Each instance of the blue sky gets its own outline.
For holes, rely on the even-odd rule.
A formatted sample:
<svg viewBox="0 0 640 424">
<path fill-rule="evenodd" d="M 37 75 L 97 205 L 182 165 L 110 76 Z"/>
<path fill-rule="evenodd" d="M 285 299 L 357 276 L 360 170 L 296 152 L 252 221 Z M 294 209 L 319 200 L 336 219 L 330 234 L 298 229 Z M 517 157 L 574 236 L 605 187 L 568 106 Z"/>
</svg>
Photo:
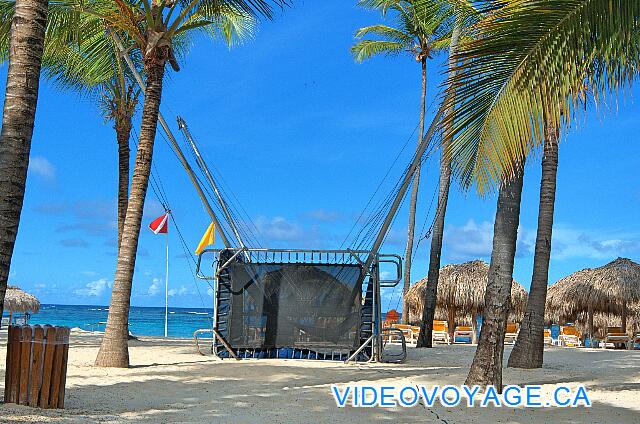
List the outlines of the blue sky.
<svg viewBox="0 0 640 424">
<path fill-rule="evenodd" d="M 316 248 L 337 248 L 418 123 L 420 68 L 411 57 L 381 58 L 356 65 L 348 52 L 356 28 L 380 21 L 375 13 L 358 9 L 349 2 L 333 0 L 324 2 L 299 2 L 260 27 L 256 39 L 232 50 L 208 40 L 197 40 L 180 72 L 170 74 L 165 86 L 162 110 L 176 133 L 175 114 L 184 116 L 208 159 L 220 172 L 260 231 L 262 246 Z M 94 103 L 42 81 L 24 208 L 9 281 L 37 295 L 45 303 L 108 304 L 115 267 L 117 150 L 113 129 L 103 122 Z M 561 144 L 553 249 L 550 271 L 551 282 L 581 268 L 601 265 L 620 256 L 640 261 L 639 201 L 640 175 L 637 171 L 640 143 L 636 143 L 640 108 L 629 94 L 615 104 L 604 105 L 579 122 Z M 496 195 L 478 198 L 474 192 L 464 193 L 454 183 L 447 212 L 442 265 L 490 256 Z M 158 136 L 154 160 L 177 221 L 190 247 L 194 249 L 209 220 L 186 176 L 165 142 Z M 132 304 L 142 306 L 164 304 L 164 239 L 143 228 L 134 282 Z M 514 278 L 529 287 L 537 217 L 540 164 L 536 158 L 527 165 L 522 208 L 520 236 Z M 194 282 L 174 228 L 170 228 L 172 306 L 201 307 L 212 302 L 205 282 Z M 432 157 L 424 166 L 417 223 L 419 231 L 433 219 L 428 206 L 437 187 L 438 156 Z M 383 251 L 403 254 L 406 236 L 407 204 L 403 205 Z M 429 62 L 429 105 L 441 80 L 442 56 Z M 426 275 L 429 242 L 422 242 L 415 255 L 414 281 Z M 383 186 L 385 193 L 397 179 L 416 141 L 413 137 Z M 144 226 L 163 211 L 151 190 L 146 205 Z M 386 305 L 397 306 L 399 289 L 386 295 Z M 0 68 L 1 89 L 3 93 L 7 67 Z"/>
</svg>

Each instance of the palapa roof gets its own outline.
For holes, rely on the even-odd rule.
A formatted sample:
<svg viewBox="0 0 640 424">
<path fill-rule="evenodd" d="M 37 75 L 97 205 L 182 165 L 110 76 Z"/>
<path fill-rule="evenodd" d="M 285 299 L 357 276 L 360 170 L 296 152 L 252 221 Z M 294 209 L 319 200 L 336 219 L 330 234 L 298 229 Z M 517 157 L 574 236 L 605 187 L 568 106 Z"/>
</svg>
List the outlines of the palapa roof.
<svg viewBox="0 0 640 424">
<path fill-rule="evenodd" d="M 440 269 L 436 310 L 436 317 L 445 318 L 448 307 L 455 307 L 457 321 L 465 319 L 469 321 L 472 314 L 477 313 L 482 313 L 489 268 L 489 264 L 478 259 L 467 263 L 447 265 Z M 407 294 L 407 300 L 410 312 L 409 319 L 415 321 L 420 319 L 424 302 L 424 295 L 426 288 L 427 278 L 424 278 L 411 287 Z M 514 280 L 512 287 L 512 305 L 511 312 L 517 316 L 521 316 L 526 306 L 527 293 L 523 286 Z"/>
<path fill-rule="evenodd" d="M 6 292 L 4 302 L 4 309 L 14 313 L 24 313 L 28 312 L 37 313 L 40 308 L 40 302 L 36 297 L 26 292 L 15 286 L 8 286 Z"/>
<path fill-rule="evenodd" d="M 619 258 L 603 266 L 596 268 L 585 268 L 559 280 L 549 288 L 547 298 L 547 320 L 573 319 L 582 312 L 586 312 L 590 309 L 596 313 L 621 315 L 623 304 L 629 305 L 640 301 L 640 265 L 626 258 Z"/>
</svg>

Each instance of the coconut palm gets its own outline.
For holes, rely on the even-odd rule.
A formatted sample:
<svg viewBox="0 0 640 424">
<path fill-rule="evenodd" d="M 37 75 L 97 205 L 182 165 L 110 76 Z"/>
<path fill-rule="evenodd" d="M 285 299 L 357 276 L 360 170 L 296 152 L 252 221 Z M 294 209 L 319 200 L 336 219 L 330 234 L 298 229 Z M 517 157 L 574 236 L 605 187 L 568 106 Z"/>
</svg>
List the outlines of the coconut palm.
<svg viewBox="0 0 640 424">
<path fill-rule="evenodd" d="M 491 384 L 501 388 L 503 344 L 507 310 L 502 307 L 510 292 L 512 267 L 515 251 L 522 173 L 526 156 L 542 144 L 554 142 L 556 136 L 549 133 L 567 129 L 573 117 L 580 112 L 586 86 L 590 87 L 594 99 L 598 100 L 631 81 L 638 73 L 640 58 L 639 30 L 640 4 L 634 0 L 513 0 L 509 2 L 490 1 L 485 18 L 476 28 L 477 34 L 460 48 L 458 73 L 450 83 L 450 90 L 455 90 L 456 97 L 447 97 L 452 107 L 443 119 L 446 130 L 453 140 L 446 149 L 446 154 L 452 158 L 452 169 L 466 187 L 474 183 L 480 192 L 486 192 L 498 182 L 500 187 L 496 217 L 491 267 L 485 301 L 485 314 L 478 347 L 466 384 Z M 545 315 L 537 309 L 544 307 L 545 290 L 535 290 L 529 298 L 530 309 L 536 308 L 536 313 L 530 313 L 531 319 L 539 320 Z M 537 255 L 549 254 L 550 244 L 545 241 L 551 235 L 551 229 L 542 230 Z M 547 218 L 539 220 L 543 226 L 551 226 L 549 207 L 541 205 Z M 539 256 L 536 262 L 545 268 L 549 263 Z M 536 330 L 534 344 L 543 343 Z M 545 183 L 544 193 L 552 186 Z"/>
<path fill-rule="evenodd" d="M 432 229 L 428 272 L 425 290 L 424 308 L 423 308 L 419 334 L 416 347 L 432 347 L 432 340 L 433 322 L 435 314 L 437 301 L 437 296 L 440 268 L 445 219 L 449 193 L 451 176 L 451 170 L 450 161 L 447 156 L 442 155 L 440 164 L 439 187 L 437 207 Z M 461 31 L 459 25 L 455 25 L 451 39 L 449 63 L 449 73 L 452 77 L 455 72 L 455 58 L 458 41 Z M 443 139 L 443 146 L 449 143 L 450 139 Z"/>
<path fill-rule="evenodd" d="M 117 201 L 118 249 L 120 245 L 128 202 L 128 192 L 130 168 L 130 150 L 129 143 L 132 127 L 132 122 L 138 103 L 140 91 L 124 63 L 116 47 L 101 21 L 93 27 L 93 31 L 83 33 L 79 42 L 66 45 L 62 48 L 46 49 L 44 61 L 45 75 L 63 88 L 83 94 L 95 100 L 106 122 L 111 122 L 115 131 L 118 148 L 118 178 Z M 82 20 L 87 21 L 95 21 L 96 17 L 83 13 Z"/>
<path fill-rule="evenodd" d="M 448 48 L 451 39 L 450 28 L 450 11 L 433 1 L 419 11 L 416 10 L 416 2 L 411 0 L 360 0 L 358 6 L 379 11 L 383 17 L 390 17 L 393 22 L 392 26 L 381 24 L 364 27 L 356 31 L 355 36 L 359 41 L 350 49 L 356 61 L 361 62 L 374 56 L 381 55 L 393 56 L 408 53 L 421 67 L 421 99 L 419 108 L 418 145 L 422 142 L 424 132 L 427 83 L 427 62 L 435 54 Z M 405 297 L 410 287 L 411 279 L 411 268 L 415 230 L 415 220 L 420 178 L 420 167 L 418 167 L 413 177 L 409 210 L 408 235 L 405 254 L 402 321 L 407 322 L 408 311 Z M 371 35 L 375 38 L 362 39 Z"/>
<path fill-rule="evenodd" d="M 44 48 L 45 29 L 48 7 L 48 0 L 17 0 L 12 20 L 2 11 L 2 26 L 11 25 L 8 52 L 9 63 L 0 137 L 0 317 L 2 313 L 12 255 L 19 225 L 25 190 L 26 179 L 38 94 L 41 60 Z"/>
<path fill-rule="evenodd" d="M 146 76 L 146 84 L 138 149 L 130 187 L 129 199 L 121 240 L 106 329 L 96 360 L 97 366 L 127 367 L 129 363 L 127 340 L 131 289 L 144 202 L 148 185 L 166 63 L 170 64 L 175 71 L 179 70 L 174 42 L 189 33 L 202 33 L 212 36 L 222 36 L 229 45 L 251 34 L 248 28 L 256 15 L 271 17 L 271 8 L 269 2 L 262 0 L 192 0 L 156 1 L 144 0 L 133 2 L 117 0 L 88 2 L 84 10 L 103 19 L 110 29 L 125 34 L 133 43 L 134 49 L 139 52 Z"/>
<path fill-rule="evenodd" d="M 517 339 L 508 361 L 508 366 L 522 368 L 542 368 L 544 349 L 544 319 L 546 299 L 548 284 L 548 274 L 550 258 L 556 189 L 556 182 L 558 163 L 558 129 L 551 127 L 545 122 L 545 137 L 543 146 L 542 169 L 542 174 L 540 186 L 540 197 L 532 279 L 530 287 L 530 296 Z"/>
<path fill-rule="evenodd" d="M 45 77 L 54 81 L 61 89 L 73 91 L 90 98 L 96 102 L 105 121 L 113 123 L 118 147 L 118 179 L 117 202 L 118 248 L 120 244 L 128 200 L 129 170 L 130 155 L 129 142 L 132 126 L 132 120 L 135 113 L 140 92 L 113 41 L 107 32 L 103 21 L 97 17 L 88 13 L 79 14 L 75 11 L 80 5 L 77 0 L 60 0 L 61 5 L 65 5 L 69 14 L 77 14 L 78 36 L 65 42 L 65 30 L 49 24 L 47 28 L 43 64 Z"/>
</svg>

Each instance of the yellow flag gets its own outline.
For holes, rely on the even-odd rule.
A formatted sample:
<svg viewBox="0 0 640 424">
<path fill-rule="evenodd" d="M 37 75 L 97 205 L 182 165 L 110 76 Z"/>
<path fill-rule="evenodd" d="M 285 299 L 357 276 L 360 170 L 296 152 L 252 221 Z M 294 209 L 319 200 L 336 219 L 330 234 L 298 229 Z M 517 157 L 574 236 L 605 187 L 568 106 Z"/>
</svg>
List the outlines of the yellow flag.
<svg viewBox="0 0 640 424">
<path fill-rule="evenodd" d="M 213 223 L 211 223 L 204 234 L 196 250 L 195 249 L 195 254 L 198 255 L 208 246 L 215 243 L 215 227 Z"/>
</svg>

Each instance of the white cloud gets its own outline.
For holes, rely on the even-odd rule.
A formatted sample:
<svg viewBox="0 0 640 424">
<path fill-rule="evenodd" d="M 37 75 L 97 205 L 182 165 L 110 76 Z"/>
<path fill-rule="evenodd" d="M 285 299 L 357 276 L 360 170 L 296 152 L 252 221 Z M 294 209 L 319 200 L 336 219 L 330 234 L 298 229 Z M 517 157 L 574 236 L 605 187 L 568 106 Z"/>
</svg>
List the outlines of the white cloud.
<svg viewBox="0 0 640 424">
<path fill-rule="evenodd" d="M 180 296 L 182 296 L 188 293 L 188 292 L 187 288 L 184 285 L 179 288 L 180 289 L 175 289 L 173 288 L 168 290 L 168 296 L 173 297 L 177 295 Z"/>
<path fill-rule="evenodd" d="M 640 234 L 625 232 L 576 229 L 560 224 L 556 224 L 553 229 L 552 250 L 552 260 L 564 260 L 574 258 L 586 258 L 604 260 L 609 260 L 619 256 L 632 256 L 640 253 Z M 449 259 L 455 261 L 464 261 L 479 258 L 487 260 L 491 257 L 493 234 L 493 223 L 486 221 L 478 224 L 470 219 L 464 226 L 447 225 L 445 229 L 444 245 Z M 533 256 L 535 251 L 536 230 L 520 226 L 518 232 L 517 253 L 520 257 L 524 255 Z"/>
<path fill-rule="evenodd" d="M 210 287 L 208 287 L 207 290 L 207 294 L 209 297 L 213 297 L 214 292 L 212 288 Z"/>
<path fill-rule="evenodd" d="M 261 234 L 270 240 L 285 241 L 297 241 L 302 238 L 303 232 L 299 225 L 289 222 L 283 217 L 278 217 L 271 218 L 270 220 L 265 217 L 259 217 L 255 220 L 255 224 Z"/>
<path fill-rule="evenodd" d="M 305 216 L 310 219 L 322 222 L 333 222 L 337 221 L 341 219 L 341 215 L 337 212 L 333 211 L 329 211 L 322 209 L 316 209 L 306 213 Z"/>
<path fill-rule="evenodd" d="M 96 280 L 86 284 L 84 288 L 74 290 L 74 293 L 79 296 L 88 297 L 98 297 L 102 295 L 106 290 L 112 286 L 112 282 L 104 278 L 100 278 L 102 279 Z"/>
<path fill-rule="evenodd" d="M 154 296 L 158 294 L 160 290 L 160 286 L 162 282 L 163 281 L 158 278 L 153 278 L 152 283 L 149 287 L 147 293 L 150 296 Z"/>
<path fill-rule="evenodd" d="M 281 216 L 270 218 L 264 216 L 260 216 L 252 221 L 258 231 L 259 236 L 267 242 L 271 247 L 304 248 L 320 248 L 335 243 L 334 236 L 328 231 L 319 227 L 318 223 L 311 223 L 303 224 L 299 222 L 293 221 Z"/>
<path fill-rule="evenodd" d="M 608 260 L 620 256 L 628 256 L 640 253 L 640 235 L 627 232 L 622 233 L 615 231 L 591 231 L 575 229 L 562 225 L 558 225 L 554 228 L 552 250 L 552 258 L 560 260 L 577 257 Z"/>
<path fill-rule="evenodd" d="M 154 199 L 149 198 L 145 202 L 144 209 L 143 213 L 144 219 L 154 219 L 164 214 L 165 212 L 164 208 L 160 202 Z"/>
<path fill-rule="evenodd" d="M 449 225 L 445 226 L 445 234 L 443 240 L 443 245 L 451 259 L 457 261 L 471 260 L 479 258 L 485 258 L 490 257 L 492 248 L 493 232 L 493 223 L 486 221 L 478 224 L 473 220 L 469 220 L 464 226 Z"/>
<path fill-rule="evenodd" d="M 29 170 L 35 174 L 47 180 L 54 180 L 56 176 L 56 170 L 53 164 L 49 160 L 44 157 L 40 156 L 35 156 L 30 158 L 29 163 Z"/>
</svg>

